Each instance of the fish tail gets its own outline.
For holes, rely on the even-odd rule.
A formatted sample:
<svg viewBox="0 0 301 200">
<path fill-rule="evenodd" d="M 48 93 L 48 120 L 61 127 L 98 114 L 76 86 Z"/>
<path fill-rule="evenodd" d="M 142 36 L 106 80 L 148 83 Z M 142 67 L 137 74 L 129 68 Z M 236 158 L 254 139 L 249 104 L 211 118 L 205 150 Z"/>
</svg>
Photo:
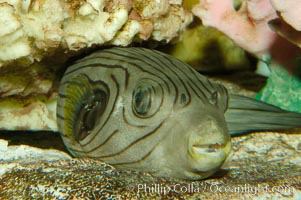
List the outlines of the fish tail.
<svg viewBox="0 0 301 200">
<path fill-rule="evenodd" d="M 253 131 L 281 130 L 301 127 L 301 114 L 284 110 L 272 105 L 246 97 L 237 95 L 231 95 L 230 98 L 227 112 L 226 112 L 225 116 L 231 136 L 244 134 Z"/>
</svg>

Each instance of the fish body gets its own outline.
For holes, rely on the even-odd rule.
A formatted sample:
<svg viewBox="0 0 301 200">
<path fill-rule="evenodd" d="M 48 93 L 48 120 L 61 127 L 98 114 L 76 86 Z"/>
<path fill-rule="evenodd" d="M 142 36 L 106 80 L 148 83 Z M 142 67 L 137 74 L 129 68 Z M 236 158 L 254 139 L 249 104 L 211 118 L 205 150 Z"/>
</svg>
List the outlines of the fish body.
<svg viewBox="0 0 301 200">
<path fill-rule="evenodd" d="M 238 98 L 231 103 L 231 97 L 223 85 L 212 82 L 185 63 L 170 56 L 157 51 L 140 48 L 112 48 L 96 52 L 78 61 L 67 69 L 60 83 L 57 111 L 58 125 L 64 142 L 71 154 L 77 157 L 88 157 L 100 159 L 120 169 L 127 169 L 148 172 L 156 176 L 193 180 L 203 179 L 215 173 L 226 159 L 231 149 L 230 130 L 234 133 L 242 132 L 238 125 L 226 118 L 237 119 L 237 110 L 250 110 L 236 103 L 245 100 Z"/>
</svg>

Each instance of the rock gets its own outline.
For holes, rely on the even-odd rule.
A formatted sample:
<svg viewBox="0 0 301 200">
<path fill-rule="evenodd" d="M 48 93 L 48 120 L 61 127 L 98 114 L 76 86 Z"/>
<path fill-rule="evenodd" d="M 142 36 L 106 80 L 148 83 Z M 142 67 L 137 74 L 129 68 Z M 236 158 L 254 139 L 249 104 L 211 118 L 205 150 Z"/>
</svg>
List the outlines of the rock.
<svg viewBox="0 0 301 200">
<path fill-rule="evenodd" d="M 16 145 L 8 146 L 8 141 L 4 140 L 0 140 L 0 162 L 3 163 L 17 162 L 26 163 L 41 161 L 45 160 L 49 161 L 66 159 L 70 159 L 72 157 L 66 153 L 54 149 L 44 150 L 37 148 L 25 145 Z"/>
</svg>

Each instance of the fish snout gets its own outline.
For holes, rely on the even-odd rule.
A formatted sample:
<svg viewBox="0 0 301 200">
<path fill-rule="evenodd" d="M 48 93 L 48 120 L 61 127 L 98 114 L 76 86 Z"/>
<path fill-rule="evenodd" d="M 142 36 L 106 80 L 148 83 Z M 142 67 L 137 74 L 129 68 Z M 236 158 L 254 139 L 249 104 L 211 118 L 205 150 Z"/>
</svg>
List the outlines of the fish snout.
<svg viewBox="0 0 301 200">
<path fill-rule="evenodd" d="M 196 171 L 200 173 L 205 173 L 204 176 L 209 176 L 215 172 L 223 163 L 226 159 L 230 152 L 231 148 L 231 140 L 227 127 L 225 120 L 223 119 L 212 117 L 206 117 L 191 133 L 188 140 L 188 156 L 191 163 L 191 167 Z"/>
</svg>

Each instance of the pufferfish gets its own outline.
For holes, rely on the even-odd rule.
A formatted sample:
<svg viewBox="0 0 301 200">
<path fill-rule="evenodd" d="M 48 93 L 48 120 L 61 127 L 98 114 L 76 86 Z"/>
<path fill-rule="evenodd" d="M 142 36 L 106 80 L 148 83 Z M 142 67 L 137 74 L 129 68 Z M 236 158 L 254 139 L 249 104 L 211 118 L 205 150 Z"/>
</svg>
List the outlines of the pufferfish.
<svg viewBox="0 0 301 200">
<path fill-rule="evenodd" d="M 299 126 L 301 121 L 300 114 L 288 112 L 267 104 L 245 97 L 229 94 L 223 85 L 210 81 L 187 64 L 170 56 L 154 50 L 133 47 L 129 48 L 116 47 L 96 52 L 77 61 L 67 69 L 60 83 L 57 110 L 58 125 L 63 140 L 67 148 L 73 156 L 99 159 L 114 166 L 118 169 L 133 170 L 151 173 L 155 176 L 191 180 L 199 180 L 211 176 L 219 169 L 227 157 L 231 149 L 231 135 L 254 130 L 265 130 L 289 128 Z"/>
</svg>

